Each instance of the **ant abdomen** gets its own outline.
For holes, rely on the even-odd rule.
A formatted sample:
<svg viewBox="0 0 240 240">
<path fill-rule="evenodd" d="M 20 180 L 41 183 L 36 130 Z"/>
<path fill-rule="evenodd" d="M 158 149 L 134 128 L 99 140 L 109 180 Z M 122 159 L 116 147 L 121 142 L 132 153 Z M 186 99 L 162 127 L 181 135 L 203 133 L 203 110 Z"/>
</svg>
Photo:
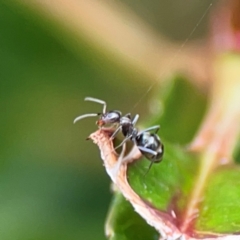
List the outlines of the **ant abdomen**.
<svg viewBox="0 0 240 240">
<path fill-rule="evenodd" d="M 136 137 L 136 140 L 137 146 L 141 146 L 141 148 L 140 150 L 145 157 L 149 160 L 153 161 L 155 163 L 160 162 L 162 159 L 164 148 L 162 143 L 159 137 L 156 133 L 145 132 L 140 135 Z M 146 150 L 152 150 L 151 152 Z"/>
</svg>

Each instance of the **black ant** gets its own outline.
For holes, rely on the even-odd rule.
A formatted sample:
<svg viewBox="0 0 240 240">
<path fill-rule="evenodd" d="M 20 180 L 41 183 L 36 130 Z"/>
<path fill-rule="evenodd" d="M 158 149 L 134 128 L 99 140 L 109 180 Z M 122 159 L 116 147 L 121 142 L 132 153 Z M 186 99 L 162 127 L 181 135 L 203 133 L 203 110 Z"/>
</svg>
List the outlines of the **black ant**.
<svg viewBox="0 0 240 240">
<path fill-rule="evenodd" d="M 157 163 L 161 161 L 164 151 L 164 147 L 157 133 L 160 127 L 159 125 L 153 126 L 139 132 L 135 126 L 135 125 L 139 117 L 138 113 L 132 120 L 130 113 L 123 116 L 121 112 L 117 110 L 110 111 L 106 112 L 107 105 L 105 101 L 91 97 L 87 97 L 83 100 L 88 101 L 96 102 L 103 105 L 102 113 L 91 113 L 85 114 L 75 118 L 74 123 L 84 118 L 91 117 L 99 116 L 99 120 L 95 123 L 101 128 L 105 125 L 110 124 L 118 124 L 118 126 L 112 135 L 110 139 L 112 139 L 116 136 L 119 131 L 123 131 L 122 132 L 125 138 L 120 145 L 118 145 L 115 149 L 120 147 L 125 144 L 126 141 L 131 140 L 137 147 L 140 151 L 147 159 L 151 161 L 148 171 L 150 169 L 153 163 Z M 151 133 L 149 132 L 155 129 L 155 133 Z"/>
</svg>

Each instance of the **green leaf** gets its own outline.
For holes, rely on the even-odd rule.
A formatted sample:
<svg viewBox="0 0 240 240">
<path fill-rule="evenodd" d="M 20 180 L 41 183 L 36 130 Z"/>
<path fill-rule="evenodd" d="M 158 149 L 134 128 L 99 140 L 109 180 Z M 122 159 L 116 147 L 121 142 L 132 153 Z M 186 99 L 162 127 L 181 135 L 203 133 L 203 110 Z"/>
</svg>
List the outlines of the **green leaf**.
<svg viewBox="0 0 240 240">
<path fill-rule="evenodd" d="M 165 150 L 164 157 L 163 161 L 159 164 L 154 164 L 148 173 L 145 175 L 149 167 L 149 161 L 145 159 L 136 162 L 130 165 L 128 172 L 129 182 L 134 191 L 138 193 L 143 199 L 145 199 L 152 205 L 156 208 L 166 212 L 173 210 L 181 213 L 186 206 L 182 205 L 187 202 L 186 201 L 193 186 L 194 180 L 197 173 L 198 167 L 198 161 L 195 161 L 195 157 L 186 153 L 178 147 L 175 147 L 170 144 L 165 142 L 166 147 Z"/>
<path fill-rule="evenodd" d="M 158 94 L 158 103 L 162 108 L 153 115 L 153 120 L 147 124 L 150 125 L 161 124 L 160 132 L 160 136 L 172 143 L 182 144 L 186 144 L 190 142 L 195 134 L 198 127 L 201 122 L 205 112 L 207 103 L 206 92 L 205 95 L 203 89 L 199 89 L 190 82 L 182 75 L 177 75 L 162 84 L 160 92 Z"/>
<path fill-rule="evenodd" d="M 146 158 L 135 162 L 129 166 L 128 171 L 129 182 L 134 191 L 138 193 L 140 197 L 147 201 L 156 208 L 166 213 L 177 212 L 178 214 L 183 213 L 189 193 L 190 193 L 193 186 L 194 180 L 198 170 L 199 162 L 195 161 L 196 155 L 188 153 L 179 146 L 175 146 L 163 139 L 165 150 L 163 161 L 158 164 L 154 164 L 149 172 L 147 173 L 150 162 Z M 190 129 L 189 131 L 181 131 L 188 127 L 184 124 L 182 130 L 178 121 L 178 117 L 183 115 L 181 109 L 186 108 L 188 102 L 182 97 L 189 95 L 193 102 L 201 107 L 197 117 L 187 114 L 180 118 L 182 121 L 186 120 L 192 122 L 191 126 L 195 126 L 195 132 L 205 108 L 206 100 L 198 91 L 195 87 L 184 78 L 179 76 L 177 76 L 161 88 L 161 93 L 164 93 L 163 98 L 164 111 L 160 118 L 154 117 L 150 124 L 153 125 L 161 123 L 160 136 L 163 134 L 165 138 L 171 139 L 171 136 L 174 135 L 174 141 L 185 142 L 189 137 L 193 135 L 194 131 Z M 120 207 L 113 203 L 110 208 L 110 212 L 114 212 L 114 215 L 110 214 L 108 218 L 108 223 L 115 232 L 116 236 L 126 235 L 125 229 L 117 225 L 121 222 L 113 219 L 126 219 L 126 217 L 123 210 L 119 211 L 115 209 Z M 189 111 L 197 112 L 193 103 L 187 107 Z M 164 130 L 166 122 L 169 121 L 170 127 L 167 127 L 168 130 Z M 119 193 L 114 198 L 114 199 L 118 198 Z M 151 239 L 150 235 L 145 239 Z M 174 112 L 176 117 L 172 118 Z M 182 133 L 178 134 L 178 129 Z M 125 205 L 121 206 L 122 210 Z M 125 212 L 129 212 L 127 208 Z"/>
<path fill-rule="evenodd" d="M 148 225 L 146 223 L 133 209 L 131 204 L 127 201 L 125 199 L 122 194 L 117 192 L 113 197 L 108 218 L 106 225 L 106 233 L 110 240 L 130 240 L 134 239 L 143 240 L 156 240 L 159 236 L 158 232 Z"/>
<path fill-rule="evenodd" d="M 215 170 L 213 174 L 211 175 L 207 185 L 206 186 L 204 198 L 200 206 L 199 216 L 196 223 L 196 230 L 201 231 L 221 233 L 238 233 L 240 224 L 240 206 L 239 202 L 240 192 L 240 167 L 236 166 L 222 166 Z"/>
</svg>

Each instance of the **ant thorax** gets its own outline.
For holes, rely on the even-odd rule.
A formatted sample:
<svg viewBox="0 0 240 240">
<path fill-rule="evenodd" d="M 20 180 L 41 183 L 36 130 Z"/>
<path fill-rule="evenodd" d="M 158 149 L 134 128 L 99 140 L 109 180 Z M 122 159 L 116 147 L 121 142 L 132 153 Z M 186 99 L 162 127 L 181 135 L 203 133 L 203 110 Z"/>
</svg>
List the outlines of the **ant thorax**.
<svg viewBox="0 0 240 240">
<path fill-rule="evenodd" d="M 123 116 L 120 120 L 120 124 L 122 129 L 122 132 L 125 137 L 133 134 L 134 128 L 133 124 L 132 123 L 131 117 L 128 114 L 127 116 Z"/>
</svg>

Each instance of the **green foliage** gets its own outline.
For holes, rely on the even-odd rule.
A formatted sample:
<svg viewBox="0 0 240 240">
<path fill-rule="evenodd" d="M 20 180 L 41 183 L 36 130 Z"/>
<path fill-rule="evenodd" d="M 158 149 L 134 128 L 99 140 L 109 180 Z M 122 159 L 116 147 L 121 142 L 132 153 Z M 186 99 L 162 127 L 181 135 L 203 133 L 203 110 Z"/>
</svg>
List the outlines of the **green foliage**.
<svg viewBox="0 0 240 240">
<path fill-rule="evenodd" d="M 192 189 L 199 165 L 195 155 L 187 153 L 184 147 L 176 146 L 164 139 L 171 139 L 181 143 L 188 142 L 197 129 L 203 115 L 206 104 L 206 98 L 200 93 L 198 89 L 185 79 L 178 76 L 166 83 L 161 90 L 159 97 L 162 103 L 163 109 L 162 115 L 157 114 L 148 125 L 161 124 L 160 136 L 163 136 L 164 152 L 163 162 L 153 165 L 149 172 L 145 175 L 148 169 L 150 162 L 145 159 L 137 161 L 130 165 L 128 172 L 129 182 L 134 191 L 142 198 L 158 209 L 164 212 L 169 212 L 173 210 L 181 215 L 186 207 L 187 201 Z M 114 232 L 120 222 L 116 221 L 119 219 L 128 218 L 129 210 L 125 211 L 109 210 L 119 213 L 119 217 L 115 212 L 114 216 L 110 215 L 109 218 L 116 218 L 117 220 L 110 220 L 108 221 L 113 223 L 112 227 Z M 120 239 L 125 233 L 123 228 L 123 232 L 116 231 L 116 239 Z M 147 239 L 155 239 L 150 233 Z M 138 230 L 133 228 L 133 234 Z M 111 208 L 116 208 L 113 204 Z M 199 112 L 196 106 L 199 106 Z M 141 230 L 143 235 L 144 229 Z M 117 238 L 118 233 L 120 237 Z M 131 238 L 125 238 L 130 240 Z"/>
<path fill-rule="evenodd" d="M 56 240 L 72 239 L 105 239 L 103 227 L 105 217 L 110 199 L 109 180 L 102 166 L 98 151 L 91 143 L 85 141 L 86 137 L 96 129 L 94 118 L 77 125 L 73 125 L 73 120 L 77 115 L 90 111 L 100 111 L 100 106 L 82 102 L 86 94 L 104 99 L 109 102 L 109 106 L 116 106 L 123 109 L 129 107 L 124 104 L 125 94 L 120 94 L 116 99 L 114 91 L 121 92 L 125 91 L 129 101 L 134 101 L 146 87 L 149 83 L 144 83 L 142 78 L 128 70 L 124 70 L 92 48 L 83 41 L 79 43 L 78 53 L 73 52 L 69 42 L 62 43 L 67 37 L 58 29 L 58 35 L 54 36 L 51 23 L 36 17 L 33 13 L 11 2 L 0 1 L 0 76 L 0 107 L 1 111 L 0 138 L 0 185 L 1 197 L 0 201 L 1 211 L 0 222 L 1 240 L 16 239 Z M 132 95 L 130 87 L 131 81 L 139 77 L 139 82 L 135 89 L 136 95 Z"/>
<path fill-rule="evenodd" d="M 162 137 L 172 143 L 184 144 L 188 144 L 193 138 L 199 125 L 202 121 L 205 112 L 207 101 L 206 96 L 195 86 L 182 76 L 178 75 L 173 78 L 174 79 L 169 79 L 161 88 L 158 99 L 162 102 L 162 113 L 155 116 L 156 120 L 152 124 L 161 124 L 160 134 Z"/>
<path fill-rule="evenodd" d="M 146 175 L 149 165 L 149 161 L 142 159 L 131 164 L 128 169 L 128 181 L 135 192 L 145 201 L 158 210 L 171 215 L 173 210 L 178 219 L 182 219 L 189 205 L 194 188 L 198 187 L 196 184 L 196 179 L 205 172 L 201 172 L 201 154 L 197 154 L 189 153 L 185 147 L 177 146 L 163 139 L 165 150 L 163 161 L 158 164 L 154 164 L 148 174 Z M 198 216 L 192 223 L 190 232 L 197 234 L 212 233 L 222 234 L 223 233 L 236 233 L 239 231 L 240 219 L 239 199 L 240 197 L 239 166 L 227 166 L 217 167 L 205 183 L 201 199 L 198 199 Z M 199 121 L 202 117 L 200 113 L 198 117 L 194 116 L 198 105 L 200 109 L 204 109 L 204 102 L 201 95 L 197 93 L 197 89 L 192 86 L 183 79 L 177 77 L 171 85 L 171 90 L 167 91 L 170 96 L 164 96 L 165 102 L 163 102 L 164 109 L 171 108 L 170 110 L 166 110 L 158 120 L 154 119 L 154 124 L 162 124 L 169 122 L 171 128 L 170 131 L 160 129 L 160 137 L 162 133 L 166 139 L 175 132 L 174 141 L 184 142 L 184 139 L 188 139 L 198 128 Z M 115 239 L 121 239 L 121 236 L 125 234 L 125 228 L 120 233 L 119 226 L 122 223 L 117 219 L 128 219 L 129 222 L 131 217 L 129 209 L 125 211 L 122 208 L 126 205 L 123 204 L 120 212 L 116 209 L 111 209 L 110 212 L 115 212 L 114 217 L 110 214 L 108 222 L 110 221 L 112 230 L 118 229 L 115 233 Z M 191 126 L 196 126 L 187 132 L 187 123 L 185 127 L 185 119 L 188 123 L 190 117 L 192 121 Z M 189 95 L 191 100 L 189 106 L 187 100 L 183 100 L 183 95 Z M 141 231 L 137 227 L 132 229 L 132 234 L 137 231 Z M 150 233 L 146 239 L 155 239 Z M 142 234 L 147 234 L 143 228 L 141 228 Z M 172 120 L 173 112 L 177 112 L 175 116 Z M 112 204 L 111 208 L 116 208 L 116 205 Z M 131 237 L 123 239 L 133 239 Z M 184 132 L 180 127 L 183 126 Z M 183 108 L 184 112 L 182 117 Z"/>
<path fill-rule="evenodd" d="M 240 168 L 235 166 L 224 166 L 219 168 L 212 174 L 206 187 L 205 194 L 199 213 L 200 215 L 196 224 L 196 229 L 202 231 L 202 230 L 207 231 L 222 233 L 228 233 L 239 232 L 240 220 L 240 207 L 239 203 L 240 191 L 240 181 L 239 176 L 240 172 Z"/>
<path fill-rule="evenodd" d="M 154 164 L 147 175 L 145 174 L 149 166 L 149 161 L 144 160 L 135 163 L 131 165 L 128 171 L 129 182 L 134 191 L 138 193 L 143 199 L 145 199 L 152 205 L 158 209 L 167 212 L 171 204 L 173 209 L 178 209 L 178 213 L 182 211 L 183 206 L 179 209 L 180 205 L 182 205 L 188 197 L 192 187 L 196 174 L 198 167 L 198 162 L 194 160 L 193 156 L 190 156 L 180 149 L 172 146 L 169 143 L 165 142 L 166 147 L 164 156 L 164 160 L 159 164 Z"/>
<path fill-rule="evenodd" d="M 77 115 L 87 112 L 99 112 L 99 105 L 81 102 L 85 96 L 97 97 L 107 101 L 109 109 L 118 109 L 125 113 L 134 108 L 134 113 L 145 114 L 146 126 L 160 123 L 161 127 L 159 133 L 165 145 L 164 162 L 154 165 L 149 173 L 144 177 L 150 162 L 144 159 L 130 165 L 128 173 L 130 184 L 138 194 L 157 208 L 165 212 L 173 209 L 180 216 L 187 207 L 187 202 L 200 166 L 199 156 L 191 154 L 186 150 L 184 145 L 189 143 L 198 128 L 205 111 L 207 99 L 199 90 L 180 75 L 167 82 L 160 92 L 156 94 L 158 100 L 162 102 L 162 114 L 156 111 L 156 116 L 146 116 L 148 98 L 155 98 L 149 93 L 136 108 L 133 107 L 146 92 L 153 80 L 119 61 L 114 56 L 98 48 L 84 38 L 73 36 L 62 26 L 35 10 L 20 5 L 21 1 L 0 1 L 0 76 L 0 107 L 1 111 L 0 138 L 0 175 L 1 207 L 0 224 L 1 240 L 24 239 L 48 240 L 83 239 L 105 239 L 103 231 L 104 220 L 110 196 L 108 188 L 109 181 L 103 170 L 98 151 L 91 143 L 86 143 L 85 138 L 96 129 L 94 125 L 95 120 L 83 121 L 76 126 L 71 123 Z M 195 226 L 196 231 L 215 231 L 219 233 L 237 232 L 239 224 L 239 168 L 232 167 L 218 168 L 214 173 L 206 186 L 204 198 L 199 208 L 200 214 Z M 118 192 L 114 197 L 109 211 L 108 226 L 114 233 L 111 237 L 112 240 L 149 239 L 158 239 L 158 234 L 132 208 Z"/>
<path fill-rule="evenodd" d="M 106 226 L 107 230 L 109 227 L 109 239 L 114 240 L 122 240 L 135 239 L 142 240 L 149 239 L 158 240 L 158 234 L 153 228 L 146 224 L 146 223 L 137 213 L 133 211 L 131 204 L 127 201 L 125 199 L 120 193 L 116 193 L 112 200 L 109 214 Z M 111 229 L 114 230 L 111 234 Z"/>
</svg>

